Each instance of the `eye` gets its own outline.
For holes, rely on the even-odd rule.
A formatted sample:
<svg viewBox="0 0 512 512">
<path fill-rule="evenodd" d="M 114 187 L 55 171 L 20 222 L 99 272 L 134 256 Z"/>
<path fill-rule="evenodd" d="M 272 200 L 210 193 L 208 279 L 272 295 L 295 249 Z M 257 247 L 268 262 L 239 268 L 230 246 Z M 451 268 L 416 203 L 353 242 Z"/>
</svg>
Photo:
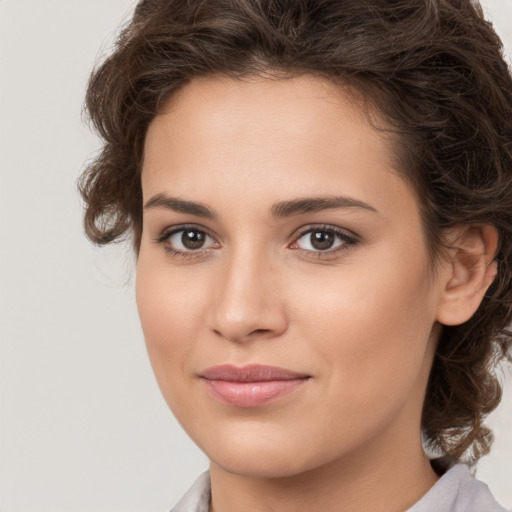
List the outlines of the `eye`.
<svg viewBox="0 0 512 512">
<path fill-rule="evenodd" d="M 347 248 L 357 243 L 357 239 L 343 231 L 332 227 L 314 227 L 302 232 L 292 245 L 292 248 L 296 248 L 307 251 L 321 253 L 326 253 L 331 254 Z"/>
<path fill-rule="evenodd" d="M 176 256 L 191 256 L 195 253 L 202 253 L 207 250 L 218 247 L 218 243 L 209 235 L 203 230 L 196 227 L 189 227 L 181 226 L 165 232 L 155 241 L 164 245 L 164 249 Z"/>
<path fill-rule="evenodd" d="M 210 238 L 207 234 L 196 229 L 183 229 L 173 233 L 172 235 L 168 237 L 168 241 L 177 249 L 182 251 L 202 249 Z"/>
</svg>

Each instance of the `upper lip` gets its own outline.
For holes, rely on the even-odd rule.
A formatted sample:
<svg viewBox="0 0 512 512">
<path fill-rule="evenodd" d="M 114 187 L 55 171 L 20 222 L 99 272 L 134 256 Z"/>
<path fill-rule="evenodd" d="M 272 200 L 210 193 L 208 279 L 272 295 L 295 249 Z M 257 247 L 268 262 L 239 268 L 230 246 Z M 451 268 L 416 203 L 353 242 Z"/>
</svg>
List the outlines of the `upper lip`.
<svg viewBox="0 0 512 512">
<path fill-rule="evenodd" d="M 239 367 L 228 364 L 211 367 L 200 373 L 200 377 L 210 380 L 221 380 L 235 382 L 254 382 L 280 380 L 302 379 L 310 377 L 306 374 L 293 371 L 288 369 L 272 366 L 255 364 Z"/>
</svg>

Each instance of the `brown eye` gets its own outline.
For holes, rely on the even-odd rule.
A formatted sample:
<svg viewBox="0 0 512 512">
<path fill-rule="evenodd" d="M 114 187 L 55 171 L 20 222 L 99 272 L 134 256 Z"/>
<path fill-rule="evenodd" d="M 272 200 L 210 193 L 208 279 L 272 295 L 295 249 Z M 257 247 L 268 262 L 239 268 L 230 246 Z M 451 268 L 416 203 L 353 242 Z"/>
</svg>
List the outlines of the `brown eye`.
<svg viewBox="0 0 512 512">
<path fill-rule="evenodd" d="M 309 229 L 301 234 L 296 240 L 293 245 L 297 248 L 310 252 L 320 253 L 324 252 L 329 253 L 335 252 L 339 249 L 342 249 L 357 243 L 357 239 L 354 237 L 338 229 L 327 227 L 318 227 Z"/>
<path fill-rule="evenodd" d="M 190 227 L 192 228 L 185 228 L 177 229 L 171 233 L 161 238 L 161 242 L 164 243 L 175 251 L 184 253 L 204 250 L 216 247 L 215 241 L 205 232 L 199 229 Z"/>
<path fill-rule="evenodd" d="M 335 234 L 325 231 L 315 231 L 310 233 L 310 243 L 312 247 L 318 250 L 325 250 L 330 249 L 333 245 L 335 241 Z"/>
<path fill-rule="evenodd" d="M 181 242 L 185 248 L 192 250 L 199 249 L 203 246 L 206 238 L 206 234 L 202 232 L 195 230 L 184 230 L 181 238 Z"/>
</svg>

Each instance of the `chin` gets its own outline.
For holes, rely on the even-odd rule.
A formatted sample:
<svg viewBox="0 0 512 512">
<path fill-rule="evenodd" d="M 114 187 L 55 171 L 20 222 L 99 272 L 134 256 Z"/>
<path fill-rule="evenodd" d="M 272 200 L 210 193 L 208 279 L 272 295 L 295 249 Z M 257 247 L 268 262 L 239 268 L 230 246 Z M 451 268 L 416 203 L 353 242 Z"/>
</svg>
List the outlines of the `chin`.
<svg viewBox="0 0 512 512">
<path fill-rule="evenodd" d="M 210 438 L 206 443 L 196 442 L 212 463 L 218 466 L 229 473 L 240 476 L 256 478 L 282 478 L 291 477 L 313 469 L 317 466 L 319 461 L 314 459 L 305 449 L 303 442 L 295 442 L 289 437 L 265 435 L 261 432 L 257 433 L 246 432 L 239 435 L 226 435 L 219 439 Z"/>
<path fill-rule="evenodd" d="M 211 462 L 221 468 L 225 471 L 234 475 L 252 478 L 266 478 L 271 479 L 292 477 L 312 469 L 314 467 L 306 467 L 301 460 L 291 454 L 277 454 L 275 448 L 272 453 L 268 453 L 263 456 L 250 453 L 244 454 L 223 454 L 217 458 L 209 457 Z"/>
</svg>

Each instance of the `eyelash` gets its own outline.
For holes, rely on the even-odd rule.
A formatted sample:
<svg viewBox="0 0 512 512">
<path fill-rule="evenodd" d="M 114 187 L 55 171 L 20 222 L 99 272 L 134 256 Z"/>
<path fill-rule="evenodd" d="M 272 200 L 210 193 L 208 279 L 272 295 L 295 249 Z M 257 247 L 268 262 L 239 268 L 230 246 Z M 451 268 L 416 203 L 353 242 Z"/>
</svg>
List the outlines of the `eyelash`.
<svg viewBox="0 0 512 512">
<path fill-rule="evenodd" d="M 176 226 L 169 230 L 169 229 L 164 230 L 155 240 L 156 243 L 163 245 L 165 251 L 169 253 L 173 256 L 185 260 L 190 260 L 202 257 L 207 250 L 203 249 L 184 251 L 178 250 L 174 248 L 168 243 L 170 238 L 175 234 L 186 231 L 193 231 L 207 236 L 213 239 L 214 237 L 207 231 L 203 228 L 193 225 L 179 225 L 181 226 Z"/>
<path fill-rule="evenodd" d="M 315 225 L 300 229 L 291 245 L 296 245 L 298 240 L 310 233 L 317 232 L 321 232 L 333 234 L 339 240 L 343 242 L 332 249 L 314 251 L 292 247 L 292 250 L 301 250 L 309 255 L 306 256 L 314 259 L 331 258 L 350 249 L 358 244 L 359 240 L 356 236 L 338 228 L 328 225 Z M 203 257 L 210 249 L 203 249 L 183 251 L 174 248 L 168 243 L 170 238 L 175 234 L 189 230 L 202 234 L 214 239 L 214 237 L 206 230 L 195 225 L 181 225 L 163 231 L 154 241 L 159 244 L 163 245 L 165 251 L 173 256 L 185 260 L 191 260 Z"/>
<path fill-rule="evenodd" d="M 297 241 L 306 236 L 308 233 L 321 232 L 333 234 L 342 243 L 331 249 L 314 251 L 297 248 L 293 250 L 301 250 L 308 253 L 307 257 L 316 259 L 327 258 L 325 259 L 331 258 L 354 247 L 359 243 L 359 239 L 355 235 L 350 234 L 346 231 L 336 227 L 327 225 L 315 225 L 304 228 L 300 228 L 291 245 L 296 245 Z"/>
</svg>

